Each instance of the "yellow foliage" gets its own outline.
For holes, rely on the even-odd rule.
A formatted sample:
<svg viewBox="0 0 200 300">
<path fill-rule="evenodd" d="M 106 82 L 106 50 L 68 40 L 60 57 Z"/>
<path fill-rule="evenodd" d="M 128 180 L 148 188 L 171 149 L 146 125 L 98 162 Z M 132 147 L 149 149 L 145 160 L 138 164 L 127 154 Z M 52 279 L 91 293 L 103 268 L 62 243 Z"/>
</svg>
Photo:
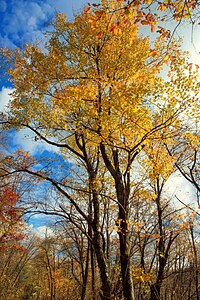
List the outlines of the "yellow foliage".
<svg viewBox="0 0 200 300">
<path fill-rule="evenodd" d="M 141 268 L 133 266 L 132 268 L 132 272 L 133 280 L 135 283 L 143 282 L 141 283 L 152 283 L 154 279 L 154 275 L 151 273 L 146 273 L 143 268 Z"/>
<path fill-rule="evenodd" d="M 16 124 L 34 124 L 35 129 L 39 127 L 44 137 L 56 136 L 57 141 L 67 140 L 67 145 L 79 153 L 82 146 L 80 137 L 84 135 L 84 142 L 91 151 L 98 148 L 100 144 L 104 144 L 110 152 L 114 149 L 120 151 L 120 161 L 124 167 L 125 172 L 129 154 L 145 152 L 144 162 L 149 166 L 148 174 L 151 180 L 161 176 L 166 180 L 174 170 L 174 159 L 167 152 L 164 145 L 166 143 L 173 145 L 176 135 L 177 137 L 183 120 L 192 110 L 193 116 L 199 116 L 198 93 L 197 74 L 190 74 L 186 73 L 188 66 L 177 41 L 172 40 L 170 44 L 159 38 L 151 48 L 148 39 L 139 36 L 137 27 L 129 14 L 123 14 L 118 10 L 109 10 L 115 8 L 117 1 L 105 1 L 98 9 L 86 8 L 82 14 L 77 15 L 74 21 L 67 21 L 65 16 L 58 14 L 54 23 L 54 31 L 43 49 L 35 45 L 26 45 L 22 51 L 16 50 L 9 52 L 8 57 L 15 63 L 9 71 L 16 90 L 12 94 L 13 100 L 10 105 L 11 115 Z M 168 79 L 164 80 L 159 73 L 165 65 L 169 66 Z M 146 21 L 154 25 L 156 21 L 151 14 L 145 15 Z M 197 137 L 186 134 L 191 143 L 198 144 Z"/>
</svg>

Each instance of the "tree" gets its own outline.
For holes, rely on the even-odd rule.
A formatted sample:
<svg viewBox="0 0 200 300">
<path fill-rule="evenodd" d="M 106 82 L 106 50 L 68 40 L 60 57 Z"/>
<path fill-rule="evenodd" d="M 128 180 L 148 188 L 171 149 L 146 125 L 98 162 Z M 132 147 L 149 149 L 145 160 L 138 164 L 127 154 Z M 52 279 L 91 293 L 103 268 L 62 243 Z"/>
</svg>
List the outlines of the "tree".
<svg viewBox="0 0 200 300">
<path fill-rule="evenodd" d="M 1 259 L 0 274 L 1 272 L 0 289 L 1 287 L 0 297 L 3 299 L 22 299 L 23 295 L 24 283 L 25 282 L 24 278 L 25 270 L 29 261 L 32 257 L 35 251 L 35 247 L 33 247 L 32 240 L 24 238 L 23 243 L 23 247 L 19 245 L 17 250 L 16 247 L 16 243 L 14 248 L 10 246 L 5 249 L 1 251 L 0 255 Z M 31 280 L 31 278 L 28 279 Z"/>
<path fill-rule="evenodd" d="M 183 21 L 187 21 L 191 25 L 191 29 L 193 29 L 194 25 L 199 25 L 199 2 L 191 0 L 184 1 L 180 0 L 164 1 L 155 1 L 143 0 L 137 1 L 121 0 L 117 1 L 117 7 L 116 5 L 116 1 L 103 0 L 98 4 L 92 3 L 94 4 L 89 3 L 85 9 L 89 10 L 94 7 L 98 9 L 102 7 L 106 7 L 110 9 L 110 12 L 115 11 L 119 11 L 123 14 L 128 15 L 132 18 L 135 24 L 140 24 L 143 26 L 149 26 L 152 33 L 155 31 L 163 37 L 166 37 L 170 42 L 173 36 Z M 168 29 L 166 28 L 167 22 L 171 25 L 173 24 L 173 27 Z"/>
<path fill-rule="evenodd" d="M 1 231 L 0 241 L 2 249 L 4 249 L 4 245 L 8 243 L 8 245 L 10 241 L 17 241 L 23 238 L 23 234 L 21 233 L 19 229 L 21 225 L 22 225 L 21 220 L 22 215 L 19 209 L 16 208 L 17 201 L 19 197 L 19 195 L 8 187 L 4 187 L 1 191 L 0 204 L 1 208 L 0 209 Z"/>
<path fill-rule="evenodd" d="M 16 247 L 16 249 L 20 249 L 20 241 L 24 239 L 25 233 L 25 223 L 22 218 L 23 214 L 23 208 L 19 206 L 20 201 L 21 197 L 18 191 L 19 185 L 19 175 L 15 178 L 7 178 L 5 174 L 4 169 L 6 165 L 7 159 L 4 157 L 2 157 L 0 163 L 0 222 L 1 227 L 0 236 L 0 250 L 3 251 L 10 247 Z"/>
<path fill-rule="evenodd" d="M 36 45 L 26 45 L 23 50 L 7 51 L 8 57 L 13 64 L 9 72 L 15 88 L 8 119 L 1 121 L 18 128 L 26 127 L 33 131 L 40 139 L 60 149 L 64 158 L 73 161 L 74 172 L 77 176 L 75 183 L 66 177 L 56 181 L 54 176 L 39 170 L 26 162 L 15 171 L 22 171 L 48 181 L 66 198 L 65 204 L 61 202 L 51 213 L 55 213 L 59 210 L 63 215 L 70 216 L 70 205 L 86 221 L 91 231 L 90 236 L 97 260 L 102 283 L 102 299 L 113 298 L 107 258 L 102 246 L 104 238 L 101 231 L 101 194 L 102 170 L 109 179 L 109 183 L 112 187 L 112 198 L 106 192 L 105 196 L 116 204 L 117 214 L 116 222 L 119 241 L 121 274 L 124 299 L 134 299 L 130 253 L 131 246 L 130 221 L 130 211 L 132 195 L 134 195 L 134 175 L 140 182 L 142 165 L 141 157 L 151 149 L 163 148 L 163 144 L 171 144 L 179 134 L 183 118 L 194 104 L 199 95 L 191 96 L 199 88 L 195 73 L 188 76 L 188 66 L 184 54 L 181 52 L 177 41 L 168 42 L 159 37 L 153 46 L 150 46 L 148 39 L 139 37 L 137 27 L 130 16 L 116 9 L 119 1 L 112 1 L 112 13 L 110 7 L 104 6 L 87 9 L 76 17 L 74 21 L 69 22 L 59 13 L 54 24 L 54 30 L 50 35 L 49 40 L 45 46 L 45 50 Z M 162 170 L 158 157 L 155 163 L 155 172 L 166 177 L 166 169 Z M 173 158 L 167 154 L 162 158 L 168 169 L 174 163 Z M 162 78 L 159 73 L 164 66 L 169 69 L 167 81 Z M 81 195 L 87 195 L 86 201 L 80 202 Z"/>
</svg>

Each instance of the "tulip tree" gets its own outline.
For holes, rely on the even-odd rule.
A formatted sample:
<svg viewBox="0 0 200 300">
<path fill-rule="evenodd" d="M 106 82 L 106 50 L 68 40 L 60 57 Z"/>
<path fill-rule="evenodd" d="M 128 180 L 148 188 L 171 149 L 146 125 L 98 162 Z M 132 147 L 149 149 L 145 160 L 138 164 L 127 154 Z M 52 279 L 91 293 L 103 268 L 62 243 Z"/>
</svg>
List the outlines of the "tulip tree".
<svg viewBox="0 0 200 300">
<path fill-rule="evenodd" d="M 122 283 L 124 299 L 134 299 L 130 253 L 130 234 L 129 227 L 131 198 L 134 187 L 133 176 L 142 172 L 142 164 L 153 164 L 153 172 L 148 173 L 151 181 L 166 179 L 174 169 L 174 157 L 166 150 L 165 145 L 172 147 L 181 131 L 183 123 L 189 114 L 198 115 L 197 101 L 198 93 L 197 73 L 188 71 L 188 65 L 177 41 L 173 40 L 168 45 L 168 39 L 163 36 L 158 38 L 152 46 L 148 38 L 139 36 L 137 26 L 133 14 L 125 14 L 117 9 L 119 1 L 112 1 L 112 11 L 103 0 L 101 6 L 88 7 L 72 21 L 68 21 L 62 14 L 58 14 L 54 23 L 54 30 L 47 34 L 47 41 L 44 47 L 34 44 L 26 44 L 22 50 L 5 51 L 12 66 L 9 72 L 15 88 L 12 97 L 9 116 L 7 122 L 18 128 L 26 127 L 33 131 L 38 138 L 60 149 L 63 156 L 72 161 L 78 174 L 80 165 L 80 174 L 88 184 L 85 190 L 90 196 L 92 216 L 82 209 L 80 202 L 66 187 L 66 181 L 58 182 L 49 175 L 24 165 L 21 170 L 49 181 L 66 199 L 66 206 L 69 202 L 84 219 L 92 229 L 92 242 L 96 255 L 102 283 L 101 299 L 113 299 L 107 263 L 102 247 L 100 221 L 99 183 L 102 179 L 100 175 L 102 168 L 106 168 L 113 186 L 114 195 L 118 216 L 116 222 L 120 248 L 120 259 Z M 159 73 L 163 70 L 167 75 L 165 80 Z"/>
</svg>

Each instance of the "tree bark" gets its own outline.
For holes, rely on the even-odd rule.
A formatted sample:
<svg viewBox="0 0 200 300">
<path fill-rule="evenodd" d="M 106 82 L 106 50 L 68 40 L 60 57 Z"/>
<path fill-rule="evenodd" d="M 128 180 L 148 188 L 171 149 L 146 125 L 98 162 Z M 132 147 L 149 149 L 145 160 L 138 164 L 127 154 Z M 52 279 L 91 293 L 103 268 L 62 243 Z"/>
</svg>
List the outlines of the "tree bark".
<svg viewBox="0 0 200 300">
<path fill-rule="evenodd" d="M 118 230 L 120 245 L 120 260 L 121 268 L 122 282 L 123 290 L 124 300 L 135 300 L 134 293 L 132 278 L 131 264 L 130 261 L 130 238 L 128 230 L 126 214 L 124 208 L 120 206 L 119 207 L 119 230 Z"/>
<path fill-rule="evenodd" d="M 85 300 L 86 298 L 87 287 L 88 279 L 89 265 L 90 249 L 90 243 L 88 240 L 88 247 L 87 252 L 85 266 L 85 270 L 83 265 L 82 267 L 82 287 L 81 296 L 81 300 Z"/>
<path fill-rule="evenodd" d="M 100 275 L 102 284 L 101 290 L 102 288 L 101 299 L 104 300 L 111 300 L 112 298 L 111 284 L 109 278 L 109 276 L 107 270 L 107 265 L 104 256 L 103 250 L 101 246 L 101 239 L 100 234 L 97 230 L 94 230 L 93 244 L 95 251 L 96 256 L 98 265 L 100 271 Z M 96 227 L 96 225 L 93 226 Z"/>
<path fill-rule="evenodd" d="M 98 195 L 96 190 L 94 186 L 93 188 L 93 183 L 95 179 L 95 173 L 90 170 L 89 175 L 90 173 L 90 185 L 92 194 L 93 214 L 93 220 L 92 224 L 93 234 L 92 243 L 94 248 L 97 261 L 100 273 L 101 282 L 102 284 L 102 288 L 101 286 L 102 291 L 100 295 L 102 300 L 112 300 L 112 292 L 110 278 L 109 280 L 108 267 L 106 261 L 106 260 L 103 249 L 101 236 L 100 231 L 100 221 L 99 202 Z"/>
<path fill-rule="evenodd" d="M 112 150 L 112 154 L 113 164 L 108 156 L 105 147 L 102 143 L 100 146 L 101 153 L 106 166 L 115 181 L 115 186 L 118 205 L 118 222 L 116 225 L 118 226 L 118 230 L 120 246 L 120 259 L 122 282 L 124 300 L 135 300 L 133 285 L 132 278 L 131 266 L 130 261 L 130 234 L 128 229 L 129 207 L 128 200 L 129 202 L 130 188 L 130 173 L 126 171 L 126 177 L 124 173 L 124 181 L 122 175 L 120 168 L 119 159 L 117 148 Z M 129 165 L 130 167 L 131 163 L 130 161 Z"/>
<path fill-rule="evenodd" d="M 152 285 L 151 284 L 150 292 L 151 292 L 150 296 L 150 300 L 160 300 L 160 293 L 161 287 L 161 283 L 156 283 Z"/>
</svg>

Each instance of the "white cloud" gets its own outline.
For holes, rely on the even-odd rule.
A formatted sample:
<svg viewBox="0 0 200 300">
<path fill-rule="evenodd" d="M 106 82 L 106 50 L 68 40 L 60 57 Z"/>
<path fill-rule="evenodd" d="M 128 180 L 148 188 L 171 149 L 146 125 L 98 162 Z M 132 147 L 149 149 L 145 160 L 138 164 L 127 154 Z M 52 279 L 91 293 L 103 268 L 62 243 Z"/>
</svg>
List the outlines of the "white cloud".
<svg viewBox="0 0 200 300">
<path fill-rule="evenodd" d="M 31 155 L 35 155 L 39 150 L 41 152 L 45 150 L 52 151 L 58 151 L 58 149 L 47 143 L 40 140 L 35 140 L 36 135 L 30 130 L 28 128 L 24 128 L 14 133 L 14 137 L 13 135 L 13 144 L 17 146 L 18 145 L 22 150 L 30 152 Z"/>
<path fill-rule="evenodd" d="M 171 199 L 172 202 L 171 202 L 174 207 L 179 208 L 186 208 L 186 206 L 188 206 L 194 209 L 197 208 L 197 201 L 196 196 L 195 189 L 181 174 L 175 173 L 168 180 L 164 188 L 164 192 L 169 199 Z M 178 198 L 179 199 L 181 200 L 179 202 Z"/>
<path fill-rule="evenodd" d="M 10 47 L 13 43 L 16 45 L 27 42 L 27 40 L 32 41 L 36 38 L 39 38 L 41 35 L 41 29 L 45 27 L 52 18 L 55 13 L 55 10 L 52 6 L 47 0 L 39 2 L 37 1 L 12 0 L 4 4 L 4 13 L 1 20 L 0 27 L 1 34 L 0 41 L 3 46 Z"/>
<path fill-rule="evenodd" d="M 54 232 L 53 231 L 50 227 L 46 226 L 41 226 L 35 229 L 32 229 L 32 232 L 37 236 L 41 238 L 49 237 L 53 237 L 54 236 Z M 30 223 L 30 227 L 32 227 L 31 225 Z"/>
<path fill-rule="evenodd" d="M 2 0 L 0 7 L 0 12 L 4 12 L 1 18 L 0 27 L 0 33 L 1 31 L 0 40 L 1 46 L 6 47 L 13 47 L 13 45 L 19 45 L 27 41 L 33 41 L 42 38 L 41 30 L 47 27 L 57 12 L 61 12 L 66 13 L 70 20 L 73 16 L 73 12 L 77 11 L 85 5 L 86 1 L 84 0 L 70 0 L 66 1 L 62 0 L 55 1 L 49 0 L 39 1 L 35 0 L 31 1 L 21 0 L 14 0 L 6 1 Z"/>
<path fill-rule="evenodd" d="M 3 87 L 1 91 L 0 92 L 0 111 L 1 111 L 5 112 L 6 108 L 9 103 L 10 99 L 10 95 L 8 95 L 12 92 L 13 92 L 14 89 L 10 88 Z"/>
<path fill-rule="evenodd" d="M 40 140 L 35 141 L 35 136 L 36 136 L 32 131 L 27 128 L 23 128 L 18 131 L 14 132 L 12 132 L 12 137 L 10 134 L 9 136 L 12 140 L 13 145 L 18 147 L 25 151 L 28 151 L 32 155 L 36 154 L 36 152 L 41 151 L 41 152 L 45 150 L 57 152 L 58 150 L 57 148 L 44 142 Z M 0 92 L 0 112 L 4 112 L 5 114 L 8 105 L 11 98 L 9 94 L 13 92 L 14 90 L 15 89 L 3 87 L 1 91 Z"/>
</svg>

